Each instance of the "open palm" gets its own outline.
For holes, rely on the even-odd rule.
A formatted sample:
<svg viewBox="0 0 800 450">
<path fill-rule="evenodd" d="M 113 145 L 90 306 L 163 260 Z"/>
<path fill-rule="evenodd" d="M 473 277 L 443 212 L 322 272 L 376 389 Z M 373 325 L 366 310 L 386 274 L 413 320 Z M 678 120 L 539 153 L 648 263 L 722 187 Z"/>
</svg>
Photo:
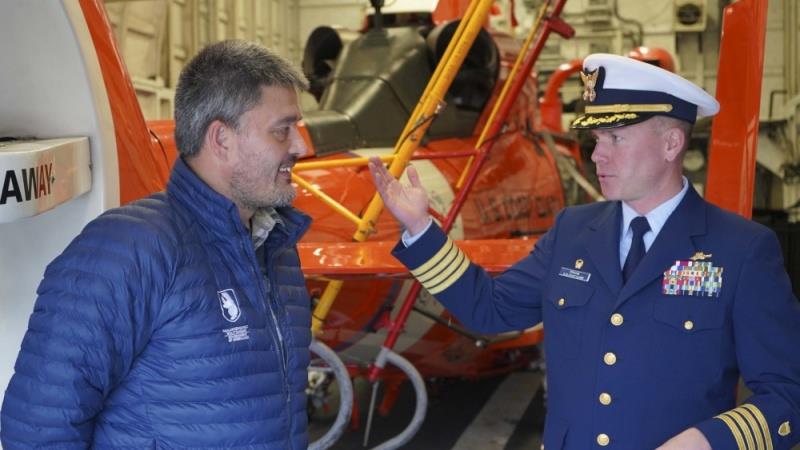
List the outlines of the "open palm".
<svg viewBox="0 0 800 450">
<path fill-rule="evenodd" d="M 370 158 L 369 167 L 374 183 L 386 206 L 398 221 L 413 235 L 419 233 L 428 225 L 429 219 L 428 209 L 429 202 L 427 193 L 421 184 L 418 174 L 413 166 L 409 167 L 408 174 L 410 185 L 404 185 L 392 176 L 378 158 Z"/>
</svg>

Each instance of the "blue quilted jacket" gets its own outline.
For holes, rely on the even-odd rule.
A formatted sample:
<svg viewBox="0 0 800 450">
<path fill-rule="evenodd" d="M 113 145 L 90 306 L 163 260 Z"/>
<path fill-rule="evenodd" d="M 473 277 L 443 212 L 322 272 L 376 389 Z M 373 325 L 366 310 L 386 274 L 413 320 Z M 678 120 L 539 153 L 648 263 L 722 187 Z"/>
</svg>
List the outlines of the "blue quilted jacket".
<svg viewBox="0 0 800 450">
<path fill-rule="evenodd" d="M 262 277 L 249 233 L 242 224 L 234 204 L 208 187 L 180 159 L 175 165 L 166 191 L 103 214 L 90 224 L 47 269 L 1 410 L 0 435 L 3 449 L 39 448 L 152 449 L 156 448 L 305 449 L 307 445 L 305 388 L 311 335 L 309 301 L 295 246 L 311 219 L 291 208 L 278 209 L 283 222 L 273 229 L 265 245 L 267 276 Z"/>
</svg>

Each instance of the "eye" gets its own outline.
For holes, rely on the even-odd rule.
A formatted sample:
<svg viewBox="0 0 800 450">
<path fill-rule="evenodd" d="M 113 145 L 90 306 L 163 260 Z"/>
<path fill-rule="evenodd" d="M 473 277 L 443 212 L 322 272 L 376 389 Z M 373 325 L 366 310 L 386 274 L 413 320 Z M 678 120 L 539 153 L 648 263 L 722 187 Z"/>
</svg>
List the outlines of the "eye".
<svg viewBox="0 0 800 450">
<path fill-rule="evenodd" d="M 272 133 L 277 140 L 283 142 L 281 141 L 285 141 L 288 137 L 290 132 L 290 127 L 286 126 L 276 128 L 272 130 Z"/>
<path fill-rule="evenodd" d="M 622 137 L 616 134 L 611 133 L 613 134 L 609 135 L 611 136 L 611 139 L 612 143 L 616 144 L 621 142 L 622 141 Z"/>
</svg>

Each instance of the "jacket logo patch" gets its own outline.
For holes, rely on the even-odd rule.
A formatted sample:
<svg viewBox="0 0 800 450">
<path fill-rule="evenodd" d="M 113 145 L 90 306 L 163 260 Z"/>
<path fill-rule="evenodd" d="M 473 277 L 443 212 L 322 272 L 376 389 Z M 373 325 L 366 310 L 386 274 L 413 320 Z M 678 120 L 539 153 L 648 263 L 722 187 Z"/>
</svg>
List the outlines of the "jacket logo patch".
<svg viewBox="0 0 800 450">
<path fill-rule="evenodd" d="M 222 330 L 226 337 L 229 343 L 236 342 L 244 340 L 249 340 L 249 332 L 248 325 L 243 325 Z"/>
<path fill-rule="evenodd" d="M 234 290 L 232 289 L 225 289 L 227 290 L 218 291 L 218 297 L 223 317 L 230 322 L 236 322 L 241 316 L 241 309 Z"/>
</svg>

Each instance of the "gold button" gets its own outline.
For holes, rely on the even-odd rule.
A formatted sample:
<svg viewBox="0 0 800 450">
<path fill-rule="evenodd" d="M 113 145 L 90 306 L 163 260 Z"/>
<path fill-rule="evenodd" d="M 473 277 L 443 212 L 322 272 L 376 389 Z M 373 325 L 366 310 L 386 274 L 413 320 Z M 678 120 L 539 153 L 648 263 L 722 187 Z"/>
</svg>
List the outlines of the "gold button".
<svg viewBox="0 0 800 450">
<path fill-rule="evenodd" d="M 615 354 L 611 352 L 609 352 L 605 354 L 603 359 L 606 364 L 610 366 L 615 364 L 617 359 Z"/>
<path fill-rule="evenodd" d="M 558 301 L 558 305 L 560 306 L 564 306 L 566 302 L 565 298 L 560 298 Z"/>
<path fill-rule="evenodd" d="M 779 426 L 778 433 L 781 437 L 785 437 L 791 433 L 791 429 L 789 421 L 785 421 Z"/>
<path fill-rule="evenodd" d="M 688 331 L 693 329 L 694 327 L 694 323 L 690 320 L 688 320 L 684 322 L 684 328 Z"/>
<path fill-rule="evenodd" d="M 606 446 L 610 443 L 610 439 L 608 435 L 603 433 L 597 435 L 597 440 L 596 438 L 597 443 L 601 446 Z"/>
<path fill-rule="evenodd" d="M 611 404 L 612 399 L 610 395 L 610 394 L 604 392 L 599 395 L 599 399 L 600 403 L 604 405 L 608 405 Z"/>
<path fill-rule="evenodd" d="M 621 314 L 617 313 L 616 313 L 611 316 L 610 322 L 615 326 L 619 326 L 623 324 L 624 318 Z"/>
</svg>

